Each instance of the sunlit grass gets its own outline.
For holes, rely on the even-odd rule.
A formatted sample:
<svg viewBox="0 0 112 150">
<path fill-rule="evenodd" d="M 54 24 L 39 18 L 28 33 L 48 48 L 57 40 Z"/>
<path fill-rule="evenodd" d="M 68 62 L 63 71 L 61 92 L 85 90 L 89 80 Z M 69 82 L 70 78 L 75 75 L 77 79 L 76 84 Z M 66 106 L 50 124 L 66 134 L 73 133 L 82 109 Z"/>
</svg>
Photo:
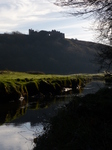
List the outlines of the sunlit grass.
<svg viewBox="0 0 112 150">
<path fill-rule="evenodd" d="M 55 74 L 57 75 L 53 74 L 31 74 L 23 72 L 18 72 L 6 71 L 2 71 L 4 72 L 0 73 L 0 81 L 3 80 L 10 80 L 21 79 L 19 80 L 24 79 L 42 79 L 46 78 L 44 79 L 50 78 L 48 79 L 59 78 L 66 78 L 66 77 L 70 78 L 74 78 L 81 77 L 79 78 L 83 77 L 81 78 L 88 77 L 103 77 L 104 75 L 103 73 L 93 74 L 77 74 L 63 75 L 59 75 Z"/>
<path fill-rule="evenodd" d="M 10 96 L 15 95 L 15 98 L 21 95 L 34 95 L 40 92 L 41 93 L 46 94 L 50 92 L 53 94 L 59 93 L 63 86 L 64 87 L 70 87 L 74 88 L 78 85 L 80 86 L 89 80 L 90 80 L 93 78 L 103 78 L 103 74 L 78 74 L 64 75 L 46 74 L 33 74 L 22 72 L 3 71 L 2 71 L 0 71 L 0 95 L 5 95 L 0 99 L 4 99 L 4 96 L 8 95 L 7 99 Z"/>
</svg>

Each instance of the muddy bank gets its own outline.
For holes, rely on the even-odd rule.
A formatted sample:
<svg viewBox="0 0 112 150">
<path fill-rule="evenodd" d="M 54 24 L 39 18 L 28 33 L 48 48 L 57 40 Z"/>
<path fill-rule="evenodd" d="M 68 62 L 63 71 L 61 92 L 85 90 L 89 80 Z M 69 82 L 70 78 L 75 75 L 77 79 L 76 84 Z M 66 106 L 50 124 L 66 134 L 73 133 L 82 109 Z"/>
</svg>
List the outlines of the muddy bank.
<svg viewBox="0 0 112 150">
<path fill-rule="evenodd" d="M 29 79 L 25 78 L 24 80 L 18 78 L 14 80 L 8 81 L 3 82 L 2 80 L 0 83 L 0 102 L 6 102 L 14 100 L 12 101 L 18 101 L 18 98 L 19 100 L 21 96 L 24 97 L 26 98 L 24 99 L 33 98 L 31 97 L 38 99 L 38 98 L 51 97 L 57 94 L 61 94 L 61 93 L 63 90 L 63 88 L 70 88 L 75 91 L 73 92 L 80 90 L 83 86 L 84 88 L 85 84 L 91 80 L 90 78 L 78 78 L 72 79 L 74 78 L 69 78 L 65 77 L 67 78 L 58 78 L 54 79 L 50 78 L 42 79 L 34 80 L 36 79 Z"/>
</svg>

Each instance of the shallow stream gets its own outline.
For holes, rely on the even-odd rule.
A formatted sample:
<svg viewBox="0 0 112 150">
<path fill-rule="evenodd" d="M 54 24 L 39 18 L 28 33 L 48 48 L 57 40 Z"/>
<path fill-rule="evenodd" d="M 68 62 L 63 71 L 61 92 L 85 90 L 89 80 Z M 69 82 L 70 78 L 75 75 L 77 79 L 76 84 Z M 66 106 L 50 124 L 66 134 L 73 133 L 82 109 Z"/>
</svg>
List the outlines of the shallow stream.
<svg viewBox="0 0 112 150">
<path fill-rule="evenodd" d="M 44 133 L 45 129 L 45 126 L 49 123 L 49 119 L 56 114 L 61 107 L 66 104 L 70 101 L 74 99 L 74 96 L 78 95 L 79 96 L 83 96 L 90 93 L 94 93 L 100 89 L 101 88 L 107 86 L 109 87 L 109 85 L 105 85 L 105 82 L 103 81 L 92 81 L 91 83 L 87 84 L 81 93 L 77 94 L 71 93 L 64 95 L 60 95 L 56 96 L 53 100 L 46 104 L 45 103 L 41 103 L 41 104 L 36 101 L 34 101 L 31 103 L 19 103 L 18 105 L 13 102 L 7 105 L 0 104 L 0 150 L 31 150 L 34 146 L 34 144 L 33 139 L 38 136 Z"/>
</svg>

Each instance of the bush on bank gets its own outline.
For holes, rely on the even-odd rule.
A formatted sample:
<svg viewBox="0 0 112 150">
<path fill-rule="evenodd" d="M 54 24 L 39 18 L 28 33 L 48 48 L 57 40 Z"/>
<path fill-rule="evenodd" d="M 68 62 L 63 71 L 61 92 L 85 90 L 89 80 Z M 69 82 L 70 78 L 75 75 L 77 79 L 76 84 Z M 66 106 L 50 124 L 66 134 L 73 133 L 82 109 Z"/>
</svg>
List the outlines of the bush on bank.
<svg viewBox="0 0 112 150">
<path fill-rule="evenodd" d="M 34 150 L 74 150 L 107 150 L 105 149 L 111 150 L 112 148 L 112 96 L 112 89 L 103 89 L 94 94 L 89 94 L 82 98 L 76 97 L 72 102 L 68 104 L 59 112 L 57 116 L 56 116 L 51 119 L 51 123 L 50 130 L 46 131 L 44 135 L 39 137 L 40 138 L 35 138 L 36 148 L 35 146 Z"/>
</svg>

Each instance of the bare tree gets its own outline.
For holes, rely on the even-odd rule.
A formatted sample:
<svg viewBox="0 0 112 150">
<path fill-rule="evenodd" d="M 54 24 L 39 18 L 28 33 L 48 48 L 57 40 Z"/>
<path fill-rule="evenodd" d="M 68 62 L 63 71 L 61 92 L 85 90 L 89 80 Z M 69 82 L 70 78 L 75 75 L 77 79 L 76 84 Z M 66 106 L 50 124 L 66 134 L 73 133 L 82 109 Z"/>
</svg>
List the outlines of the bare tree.
<svg viewBox="0 0 112 150">
<path fill-rule="evenodd" d="M 99 48 L 99 52 L 98 50 L 95 56 L 95 59 L 92 61 L 100 66 L 99 68 L 99 71 L 103 69 L 106 69 L 107 72 L 111 67 L 112 65 L 112 47 L 108 46 L 105 47 L 105 46 L 100 45 Z"/>
<path fill-rule="evenodd" d="M 112 0 L 56 0 L 54 4 L 62 7 L 66 7 L 70 8 L 72 12 L 69 13 L 75 16 L 79 16 L 94 17 L 96 22 L 97 22 L 97 27 L 96 25 L 95 29 L 99 34 L 98 33 L 99 37 L 98 35 L 99 40 L 103 42 L 105 41 L 110 42 L 110 46 L 112 43 Z M 109 47 L 105 48 L 101 48 L 99 52 L 98 52 L 96 57 L 97 59 L 97 63 L 100 64 L 100 68 L 102 69 L 103 68 L 109 69 L 112 64 L 112 47 Z"/>
<path fill-rule="evenodd" d="M 83 15 L 90 17 L 94 17 L 97 22 L 97 27 L 95 28 L 98 32 L 99 30 L 99 39 L 105 41 L 103 40 L 107 40 L 110 41 L 112 37 L 111 35 L 112 33 L 111 34 L 112 24 L 112 0 L 56 0 L 55 4 L 59 6 L 66 7 L 68 7 L 72 9 L 72 12 L 70 12 L 72 15 L 77 16 L 85 16 Z"/>
</svg>

